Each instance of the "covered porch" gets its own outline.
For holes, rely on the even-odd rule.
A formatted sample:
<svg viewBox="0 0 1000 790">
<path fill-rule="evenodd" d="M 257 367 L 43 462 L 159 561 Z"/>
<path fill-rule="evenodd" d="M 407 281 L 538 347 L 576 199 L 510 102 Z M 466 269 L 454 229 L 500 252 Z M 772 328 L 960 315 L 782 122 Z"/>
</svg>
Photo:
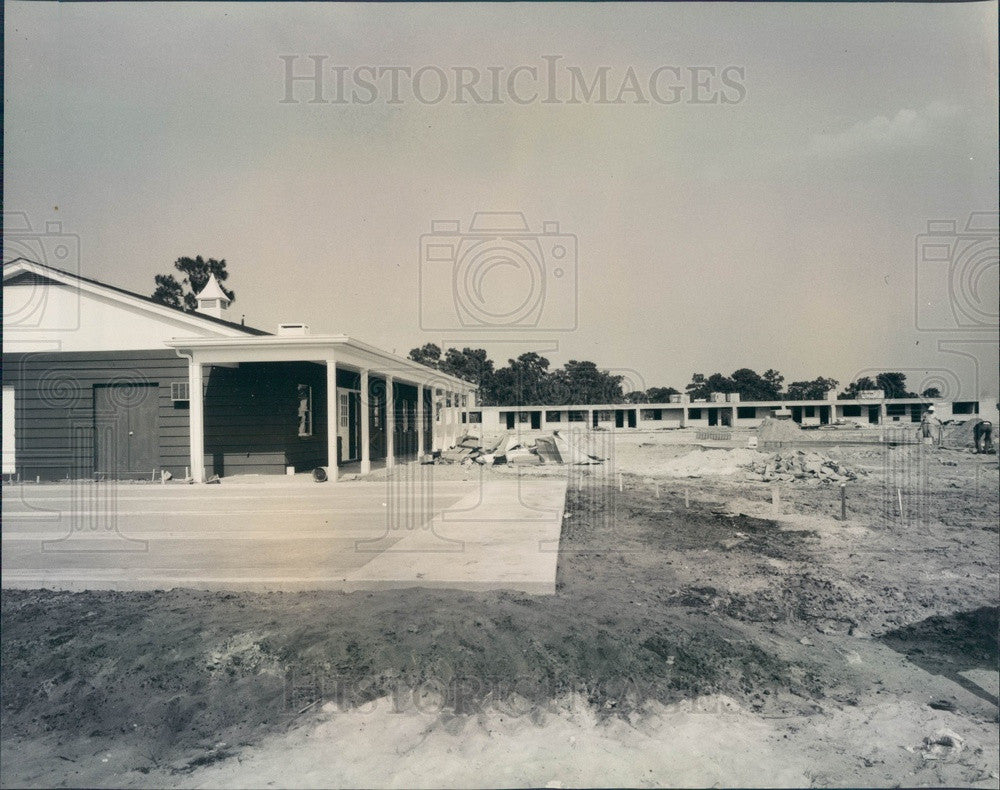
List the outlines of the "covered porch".
<svg viewBox="0 0 1000 790">
<path fill-rule="evenodd" d="M 280 473 L 324 466 L 329 479 L 337 480 L 340 467 L 365 476 L 374 466 L 391 468 L 397 461 L 454 445 L 461 432 L 461 410 L 474 402 L 474 385 L 344 336 L 294 335 L 171 340 L 166 343 L 188 362 L 188 390 L 190 475 L 197 482 L 243 468 L 250 458 L 262 459 L 258 470 Z"/>
</svg>

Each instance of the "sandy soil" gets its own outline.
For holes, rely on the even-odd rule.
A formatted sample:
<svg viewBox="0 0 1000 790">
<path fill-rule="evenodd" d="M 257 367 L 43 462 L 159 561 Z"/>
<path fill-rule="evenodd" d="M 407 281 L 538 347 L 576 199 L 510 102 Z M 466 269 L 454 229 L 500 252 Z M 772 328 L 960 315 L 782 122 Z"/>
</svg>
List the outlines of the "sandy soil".
<svg viewBox="0 0 1000 790">
<path fill-rule="evenodd" d="M 148 593 L 70 593 L 4 591 L 2 611 L 3 786 L 446 786 L 916 785 L 998 787 L 998 479 L 996 458 L 922 447 L 833 448 L 822 451 L 860 473 L 847 489 L 847 521 L 840 521 L 840 488 L 805 479 L 773 486 L 741 480 L 740 470 L 676 474 L 667 463 L 692 447 L 617 447 L 614 467 L 530 472 L 571 475 L 555 596 L 422 590 L 353 593 L 237 594 L 182 590 Z M 511 470 L 451 468 L 442 474 L 509 475 Z"/>
</svg>

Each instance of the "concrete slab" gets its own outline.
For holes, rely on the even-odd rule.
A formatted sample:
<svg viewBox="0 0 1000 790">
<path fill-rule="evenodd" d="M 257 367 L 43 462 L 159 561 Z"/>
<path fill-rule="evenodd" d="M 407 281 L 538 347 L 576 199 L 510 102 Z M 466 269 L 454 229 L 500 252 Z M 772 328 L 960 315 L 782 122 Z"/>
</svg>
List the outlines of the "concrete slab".
<svg viewBox="0 0 1000 790">
<path fill-rule="evenodd" d="M 545 486 L 434 480 L 433 468 L 407 464 L 387 480 L 308 484 L 301 478 L 271 478 L 257 486 L 246 480 L 205 486 L 81 482 L 53 485 L 3 486 L 2 570 L 4 587 L 72 589 L 165 589 L 177 586 L 210 589 L 355 589 L 421 585 L 483 589 L 507 586 L 531 592 L 554 592 L 556 552 L 565 490 L 565 484 Z M 540 556 L 537 543 L 544 538 L 550 549 Z"/>
<path fill-rule="evenodd" d="M 554 594 L 559 543 L 567 483 L 566 478 L 518 478 L 511 480 L 481 482 L 479 488 L 426 523 L 422 529 L 411 531 L 401 539 L 385 546 L 372 560 L 348 574 L 348 585 L 353 588 L 376 586 L 423 586 L 468 589 L 511 589 L 540 594 Z M 392 533 L 388 532 L 382 537 L 392 539 Z M 359 550 L 366 548 L 361 541 Z"/>
</svg>

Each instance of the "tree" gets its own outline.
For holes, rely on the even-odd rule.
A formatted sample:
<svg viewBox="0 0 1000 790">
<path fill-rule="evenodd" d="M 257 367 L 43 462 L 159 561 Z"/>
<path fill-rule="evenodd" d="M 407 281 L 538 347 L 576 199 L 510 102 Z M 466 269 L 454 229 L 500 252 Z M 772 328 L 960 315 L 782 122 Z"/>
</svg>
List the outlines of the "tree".
<svg viewBox="0 0 1000 790">
<path fill-rule="evenodd" d="M 848 385 L 842 393 L 838 397 L 838 399 L 857 399 L 859 391 L 868 390 L 874 390 L 878 388 L 876 382 L 869 377 L 865 376 L 860 378 Z"/>
<path fill-rule="evenodd" d="M 151 296 L 153 300 L 161 304 L 180 310 L 184 310 L 184 294 L 182 286 L 177 281 L 175 277 L 171 274 L 163 275 L 158 274 L 153 278 L 156 284 L 156 288 Z"/>
<path fill-rule="evenodd" d="M 939 389 L 935 387 L 931 387 L 926 389 L 921 392 L 920 397 L 932 399 L 940 398 L 941 394 Z"/>
<path fill-rule="evenodd" d="M 831 378 L 819 377 L 810 381 L 801 381 L 793 382 L 789 385 L 787 390 L 786 399 L 791 400 L 825 400 L 828 392 L 837 387 L 838 381 Z"/>
<path fill-rule="evenodd" d="M 236 297 L 235 292 L 225 287 L 225 282 L 228 278 L 227 264 L 224 259 L 204 258 L 199 255 L 194 258 L 180 257 L 174 263 L 174 268 L 185 276 L 179 282 L 173 274 L 154 275 L 154 280 L 156 287 L 151 297 L 154 301 L 173 308 L 194 311 L 197 307 L 196 294 L 202 290 L 212 276 L 216 277 L 223 291 L 232 303 Z"/>
<path fill-rule="evenodd" d="M 421 347 L 411 349 L 408 355 L 409 359 L 431 368 L 438 369 L 440 365 L 441 350 L 440 347 L 432 343 L 428 343 Z"/>
<path fill-rule="evenodd" d="M 762 377 L 767 387 L 768 392 L 773 394 L 770 399 L 781 399 L 782 393 L 784 378 L 779 372 L 773 369 L 767 369 Z"/>
<path fill-rule="evenodd" d="M 444 359 L 439 362 L 438 367 L 444 373 L 458 377 L 481 386 L 487 385 L 494 372 L 493 362 L 489 359 L 485 349 L 474 349 L 466 347 L 460 351 L 454 348 L 449 348 L 445 353 Z M 427 345 L 437 349 L 432 343 Z"/>
<path fill-rule="evenodd" d="M 905 374 L 900 372 L 887 372 L 879 373 L 876 377 L 877 389 L 883 389 L 886 398 L 909 398 L 916 397 L 914 393 L 907 391 L 905 386 L 906 378 Z"/>
<path fill-rule="evenodd" d="M 624 398 L 621 386 L 624 377 L 600 370 L 594 362 L 571 360 L 563 365 L 563 369 L 556 371 L 552 374 L 548 389 L 546 403 L 550 405 L 594 404 L 620 403 Z"/>
<path fill-rule="evenodd" d="M 700 373 L 693 373 L 691 382 L 685 388 L 686 392 L 692 401 L 700 398 L 707 398 L 709 393 L 706 376 Z"/>
<path fill-rule="evenodd" d="M 780 398 L 781 383 L 784 379 L 781 375 L 772 369 L 767 371 L 763 377 L 747 367 L 733 372 L 730 379 L 736 386 L 735 391 L 740 394 L 741 400 L 756 401 L 776 400 Z"/>
<path fill-rule="evenodd" d="M 647 402 L 654 403 L 662 403 L 669 402 L 671 395 L 681 394 L 674 387 L 652 387 L 646 391 Z"/>
<path fill-rule="evenodd" d="M 492 384 L 484 401 L 492 405 L 520 406 L 546 403 L 549 361 L 534 352 L 528 352 L 515 359 L 509 359 L 506 367 L 498 369 L 492 377 Z"/>
<path fill-rule="evenodd" d="M 647 391 L 631 391 L 623 394 L 623 402 L 631 404 L 638 404 L 651 402 Z"/>
</svg>

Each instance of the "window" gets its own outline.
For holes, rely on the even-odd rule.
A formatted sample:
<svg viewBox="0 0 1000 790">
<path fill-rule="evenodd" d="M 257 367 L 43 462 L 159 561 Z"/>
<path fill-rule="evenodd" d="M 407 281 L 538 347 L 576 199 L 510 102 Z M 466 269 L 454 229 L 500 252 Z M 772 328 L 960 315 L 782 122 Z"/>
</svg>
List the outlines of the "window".
<svg viewBox="0 0 1000 790">
<path fill-rule="evenodd" d="M 569 422 L 586 422 L 586 412 L 578 410 L 572 410 L 568 412 L 567 417 Z"/>
<path fill-rule="evenodd" d="M 598 421 L 608 422 L 613 419 L 613 415 L 611 410 L 597 410 L 597 417 Z"/>
<path fill-rule="evenodd" d="M 906 404 L 891 403 L 886 405 L 886 414 L 890 417 L 900 417 L 906 415 L 907 408 Z"/>
<path fill-rule="evenodd" d="M 347 393 L 339 393 L 338 418 L 338 423 L 340 428 L 346 430 L 349 426 L 349 413 L 350 399 Z M 305 434 L 300 433 L 300 435 L 312 435 L 311 402 L 311 388 L 310 391 L 310 416 L 309 433 Z"/>
<path fill-rule="evenodd" d="M 804 416 L 810 418 L 815 417 L 815 406 L 804 406 Z"/>
<path fill-rule="evenodd" d="M 691 408 L 688 412 L 688 418 L 694 420 L 698 420 L 702 419 L 702 408 Z"/>
<path fill-rule="evenodd" d="M 862 407 L 859 405 L 844 405 L 842 412 L 844 417 L 862 417 Z"/>
<path fill-rule="evenodd" d="M 546 422 L 561 422 L 561 411 L 546 411 L 545 416 Z"/>
<path fill-rule="evenodd" d="M 756 418 L 756 407 L 737 407 L 737 419 L 752 419 Z"/>
<path fill-rule="evenodd" d="M 311 437 L 313 433 L 313 416 L 312 393 L 311 386 L 301 384 L 297 386 L 298 408 L 298 433 L 299 437 Z M 347 409 L 342 405 L 342 413 Z"/>
<path fill-rule="evenodd" d="M 648 420 L 657 421 L 662 420 L 662 409 L 644 409 L 640 411 L 640 418 L 643 420 Z"/>
<path fill-rule="evenodd" d="M 171 383 L 171 401 L 175 403 L 189 401 L 189 381 L 178 381 Z"/>
<path fill-rule="evenodd" d="M 953 404 L 952 411 L 953 415 L 971 415 L 979 413 L 979 405 L 978 401 L 970 401 L 968 402 L 956 402 Z"/>
<path fill-rule="evenodd" d="M 468 422 L 472 424 L 482 424 L 482 411 L 469 411 L 468 414 Z"/>
</svg>

